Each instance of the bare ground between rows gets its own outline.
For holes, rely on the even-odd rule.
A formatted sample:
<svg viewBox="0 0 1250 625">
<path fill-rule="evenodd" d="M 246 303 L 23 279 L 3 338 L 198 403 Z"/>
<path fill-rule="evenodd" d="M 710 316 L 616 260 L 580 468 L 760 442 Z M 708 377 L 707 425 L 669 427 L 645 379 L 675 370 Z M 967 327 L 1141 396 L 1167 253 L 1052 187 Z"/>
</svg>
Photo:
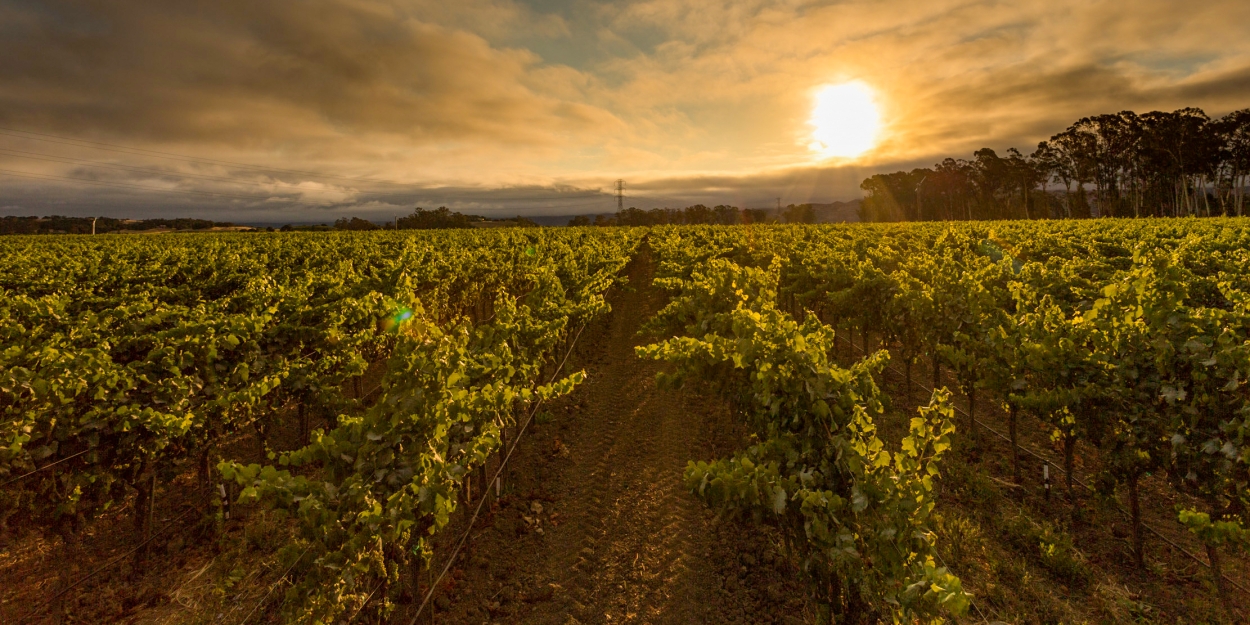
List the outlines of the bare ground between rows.
<svg viewBox="0 0 1250 625">
<path fill-rule="evenodd" d="M 133 529 L 134 495 L 85 525 L 72 549 L 54 536 L 46 536 L 27 525 L 0 530 L 0 623 L 208 623 L 236 624 L 250 613 L 259 621 L 261 599 L 281 575 L 274 552 L 280 538 L 290 532 L 290 523 L 256 522 L 265 515 L 262 506 L 234 506 L 234 517 L 218 526 L 214 520 L 217 493 L 205 491 L 191 462 L 179 466 L 177 476 L 157 486 L 151 538 L 140 562 L 133 552 L 144 541 Z M 270 420 L 266 439 L 273 450 L 298 448 L 300 436 L 294 404 L 279 409 Z M 256 431 L 249 428 L 220 443 L 221 457 L 247 462 L 266 462 L 266 452 Z M 343 395 L 353 397 L 379 385 L 385 368 L 376 362 L 357 385 L 344 384 Z M 244 571 L 230 556 L 248 553 Z M 70 589 L 62 589 L 62 579 L 75 583 Z"/>
<path fill-rule="evenodd" d="M 664 390 L 656 386 L 657 365 L 637 359 L 633 348 L 647 341 L 637 330 L 663 303 L 662 295 L 649 288 L 653 263 L 645 247 L 628 269 L 629 285 L 611 293 L 612 313 L 598 325 L 586 330 L 569 365 L 587 370 L 588 378 L 573 394 L 540 410 L 540 423 L 522 439 L 508 471 L 504 494 L 476 526 L 469 546 L 453 566 L 451 580 L 440 587 L 433 622 L 473 624 L 495 622 L 569 625 L 573 623 L 798 623 L 811 621 L 797 570 L 778 551 L 768 532 L 756 526 L 718 518 L 683 487 L 682 474 L 688 461 L 726 456 L 741 445 L 743 436 L 723 406 L 694 390 Z M 436 553 L 436 571 L 465 524 L 462 517 L 450 527 Z"/>
<path fill-rule="evenodd" d="M 952 542 L 975 540 L 983 561 L 968 557 L 962 567 L 951 561 L 952 571 L 963 578 L 965 587 L 977 597 L 987 617 L 1015 623 L 1074 622 L 1118 622 L 1126 618 L 1143 623 L 1241 622 L 1236 614 L 1250 614 L 1250 597 L 1232 588 L 1233 615 L 1221 614 L 1209 569 L 1153 535 L 1145 536 L 1146 571 L 1136 568 L 1132 554 L 1130 522 L 1116 506 L 1127 511 L 1127 497 L 1103 498 L 1076 485 L 1070 499 L 1063 480 L 1061 451 L 1049 435 L 1050 429 L 1030 413 L 1018 416 L 1018 440 L 1021 445 L 1050 459 L 1051 496 L 1045 497 L 1042 462 L 1021 451 L 1021 484 L 1015 486 L 1010 445 L 988 430 L 987 426 L 1005 435 L 1008 431 L 1006 411 L 985 391 L 979 391 L 976 406 L 978 428 L 975 447 L 969 442 L 970 421 L 966 414 L 957 413 L 957 456 L 944 463 L 947 476 L 941 482 L 937 512 L 947 518 L 962 517 L 979 521 L 978 537 L 951 536 L 939 526 L 939 552 L 950 555 L 963 547 Z M 1035 525 L 1047 524 L 1072 536 L 1077 560 L 1088 569 L 1088 577 L 1073 580 L 1038 567 L 1037 557 L 995 530 L 1008 515 Z M 1205 552 L 1196 538 L 1176 522 L 1176 504 L 1195 505 L 1163 479 L 1156 475 L 1140 483 L 1144 522 L 1205 562 Z M 927 404 L 933 368 L 924 362 L 913 366 L 911 393 L 907 393 L 901 363 L 895 360 L 878 381 L 896 408 L 881 426 L 888 439 L 898 441 L 917 405 Z M 1090 485 L 1099 468 L 1098 451 L 1080 442 L 1074 460 L 1074 476 Z M 1246 585 L 1250 571 L 1245 559 L 1226 550 L 1223 565 L 1225 576 Z M 1032 589 L 1005 583 L 1002 572 L 1016 566 L 1046 583 Z M 948 370 L 942 370 L 942 384 L 951 390 L 959 388 Z M 963 410 L 968 409 L 967 397 L 956 392 L 952 399 Z M 1019 563 L 1005 563 L 994 559 L 1019 559 Z M 847 342 L 841 342 L 842 356 L 847 356 Z M 862 354 L 862 347 L 855 345 L 852 352 Z"/>
</svg>

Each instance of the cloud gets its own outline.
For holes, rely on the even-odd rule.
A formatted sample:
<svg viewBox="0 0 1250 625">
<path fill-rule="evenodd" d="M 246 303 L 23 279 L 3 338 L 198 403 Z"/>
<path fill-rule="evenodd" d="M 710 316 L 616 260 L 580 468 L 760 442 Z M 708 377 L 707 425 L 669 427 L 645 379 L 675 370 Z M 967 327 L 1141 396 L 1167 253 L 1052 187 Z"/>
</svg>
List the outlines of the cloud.
<svg viewBox="0 0 1250 625">
<path fill-rule="evenodd" d="M 23 210 L 39 205 L 36 186 L 53 206 L 98 210 L 103 197 L 129 208 L 143 191 L 55 178 L 83 178 L 185 193 L 169 210 L 201 210 L 214 204 L 189 192 L 213 192 L 227 211 L 389 211 L 423 202 L 483 211 L 594 209 L 594 202 L 562 198 L 561 185 L 605 192 L 617 177 L 661 200 L 754 203 L 781 196 L 815 202 L 858 196 L 858 180 L 878 171 L 930 164 L 946 156 L 968 157 L 977 148 L 1031 147 L 1083 115 L 1199 106 L 1217 115 L 1250 104 L 1250 4 L 1232 0 L 1115 2 L 1108 0 L 908 0 L 817 2 L 802 0 L 645 0 L 634 2 L 525 3 L 518 0 L 420 0 L 190 1 L 0 0 L 0 125 L 217 160 L 209 163 L 0 136 L 0 167 L 52 176 L 41 180 L 0 178 L 0 189 L 21 195 Z M 809 148 L 811 95 L 824 84 L 860 79 L 877 90 L 887 127 L 883 143 L 852 163 L 817 162 Z M 132 168 L 111 169 L 85 162 L 37 161 L 2 149 L 41 153 Z M 231 165 L 247 162 L 283 172 Z"/>
<path fill-rule="evenodd" d="M 314 148 L 344 136 L 391 135 L 417 145 L 449 141 L 489 140 L 494 145 L 550 144 L 553 134 L 586 134 L 611 121 L 611 114 L 579 101 L 546 96 L 525 81 L 539 60 L 525 49 L 497 48 L 473 32 L 428 21 L 395 5 L 347 0 L 308 0 L 300 2 L 255 2 L 227 0 L 211 3 L 165 1 L 116 4 L 67 1 L 11 6 L 4 11 L 14 19 L 0 43 L 0 81 L 7 86 L 0 96 L 0 122 L 10 126 L 38 126 L 76 134 L 124 136 L 131 139 L 241 146 Z"/>
</svg>

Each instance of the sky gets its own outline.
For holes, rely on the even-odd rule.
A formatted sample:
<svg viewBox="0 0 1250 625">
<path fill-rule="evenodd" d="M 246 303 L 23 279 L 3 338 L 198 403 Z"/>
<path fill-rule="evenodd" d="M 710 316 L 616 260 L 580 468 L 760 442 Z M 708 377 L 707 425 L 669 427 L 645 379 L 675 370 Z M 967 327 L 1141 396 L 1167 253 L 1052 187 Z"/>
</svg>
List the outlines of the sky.
<svg viewBox="0 0 1250 625">
<path fill-rule="evenodd" d="M 1031 149 L 1083 115 L 1199 106 L 1213 117 L 1250 106 L 1250 2 L 1235 0 L 1110 2 L 1085 0 L 893 0 L 850 2 L 673 0 L 598 2 L 587 0 L 268 0 L 0 1 L 0 215 L 102 215 L 133 218 L 190 216 L 243 223 L 326 221 L 349 215 L 381 220 L 437 205 L 488 216 L 604 213 L 615 210 L 614 183 L 624 179 L 626 205 L 644 208 L 702 203 L 751 207 L 858 199 L 860 181 L 874 173 L 931 165 L 946 156 L 969 158 L 979 147 Z M 854 156 L 831 156 L 814 138 L 822 133 L 813 111 L 830 87 L 870 94 L 880 122 L 870 148 Z M 863 125 L 849 113 L 837 123 Z"/>
</svg>

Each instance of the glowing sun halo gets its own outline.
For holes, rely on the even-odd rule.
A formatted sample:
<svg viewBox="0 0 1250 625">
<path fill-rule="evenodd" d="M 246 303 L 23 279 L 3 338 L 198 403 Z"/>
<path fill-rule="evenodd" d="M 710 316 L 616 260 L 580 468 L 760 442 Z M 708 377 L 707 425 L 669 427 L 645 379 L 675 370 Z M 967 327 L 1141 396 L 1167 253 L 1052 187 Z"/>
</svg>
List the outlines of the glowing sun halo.
<svg viewBox="0 0 1250 625">
<path fill-rule="evenodd" d="M 880 115 L 871 88 L 857 81 L 821 87 L 816 93 L 813 110 L 809 123 L 813 128 L 811 135 L 813 140 L 809 147 L 823 157 L 854 158 L 876 146 L 881 123 Z"/>
</svg>

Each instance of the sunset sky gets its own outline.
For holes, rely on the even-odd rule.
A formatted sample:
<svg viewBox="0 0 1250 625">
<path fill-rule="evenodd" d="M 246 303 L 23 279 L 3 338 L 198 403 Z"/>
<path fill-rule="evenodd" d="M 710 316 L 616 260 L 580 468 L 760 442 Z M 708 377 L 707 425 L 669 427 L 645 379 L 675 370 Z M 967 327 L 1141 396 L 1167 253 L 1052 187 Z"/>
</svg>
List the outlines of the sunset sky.
<svg viewBox="0 0 1250 625">
<path fill-rule="evenodd" d="M 644 208 L 702 203 L 749 207 L 858 198 L 860 180 L 873 173 L 930 164 L 946 156 L 968 157 L 979 147 L 1031 149 L 1082 115 L 1199 106 L 1214 116 L 1250 106 L 1250 3 L 1244 0 L 1097 2 L 1088 0 L 813 2 L 652 0 L 634 2 L 466 0 L 262 0 L 82 2 L 0 0 L 0 215 L 193 216 L 234 221 L 317 221 L 352 215 L 382 220 L 420 205 L 488 215 L 597 213 L 615 210 L 610 189 L 617 178 L 626 180 L 628 204 Z M 821 143 L 821 119 L 834 123 L 833 135 L 864 125 L 854 106 L 875 105 L 881 127 L 859 156 L 845 156 Z M 836 100 L 814 116 L 823 92 Z"/>
</svg>

